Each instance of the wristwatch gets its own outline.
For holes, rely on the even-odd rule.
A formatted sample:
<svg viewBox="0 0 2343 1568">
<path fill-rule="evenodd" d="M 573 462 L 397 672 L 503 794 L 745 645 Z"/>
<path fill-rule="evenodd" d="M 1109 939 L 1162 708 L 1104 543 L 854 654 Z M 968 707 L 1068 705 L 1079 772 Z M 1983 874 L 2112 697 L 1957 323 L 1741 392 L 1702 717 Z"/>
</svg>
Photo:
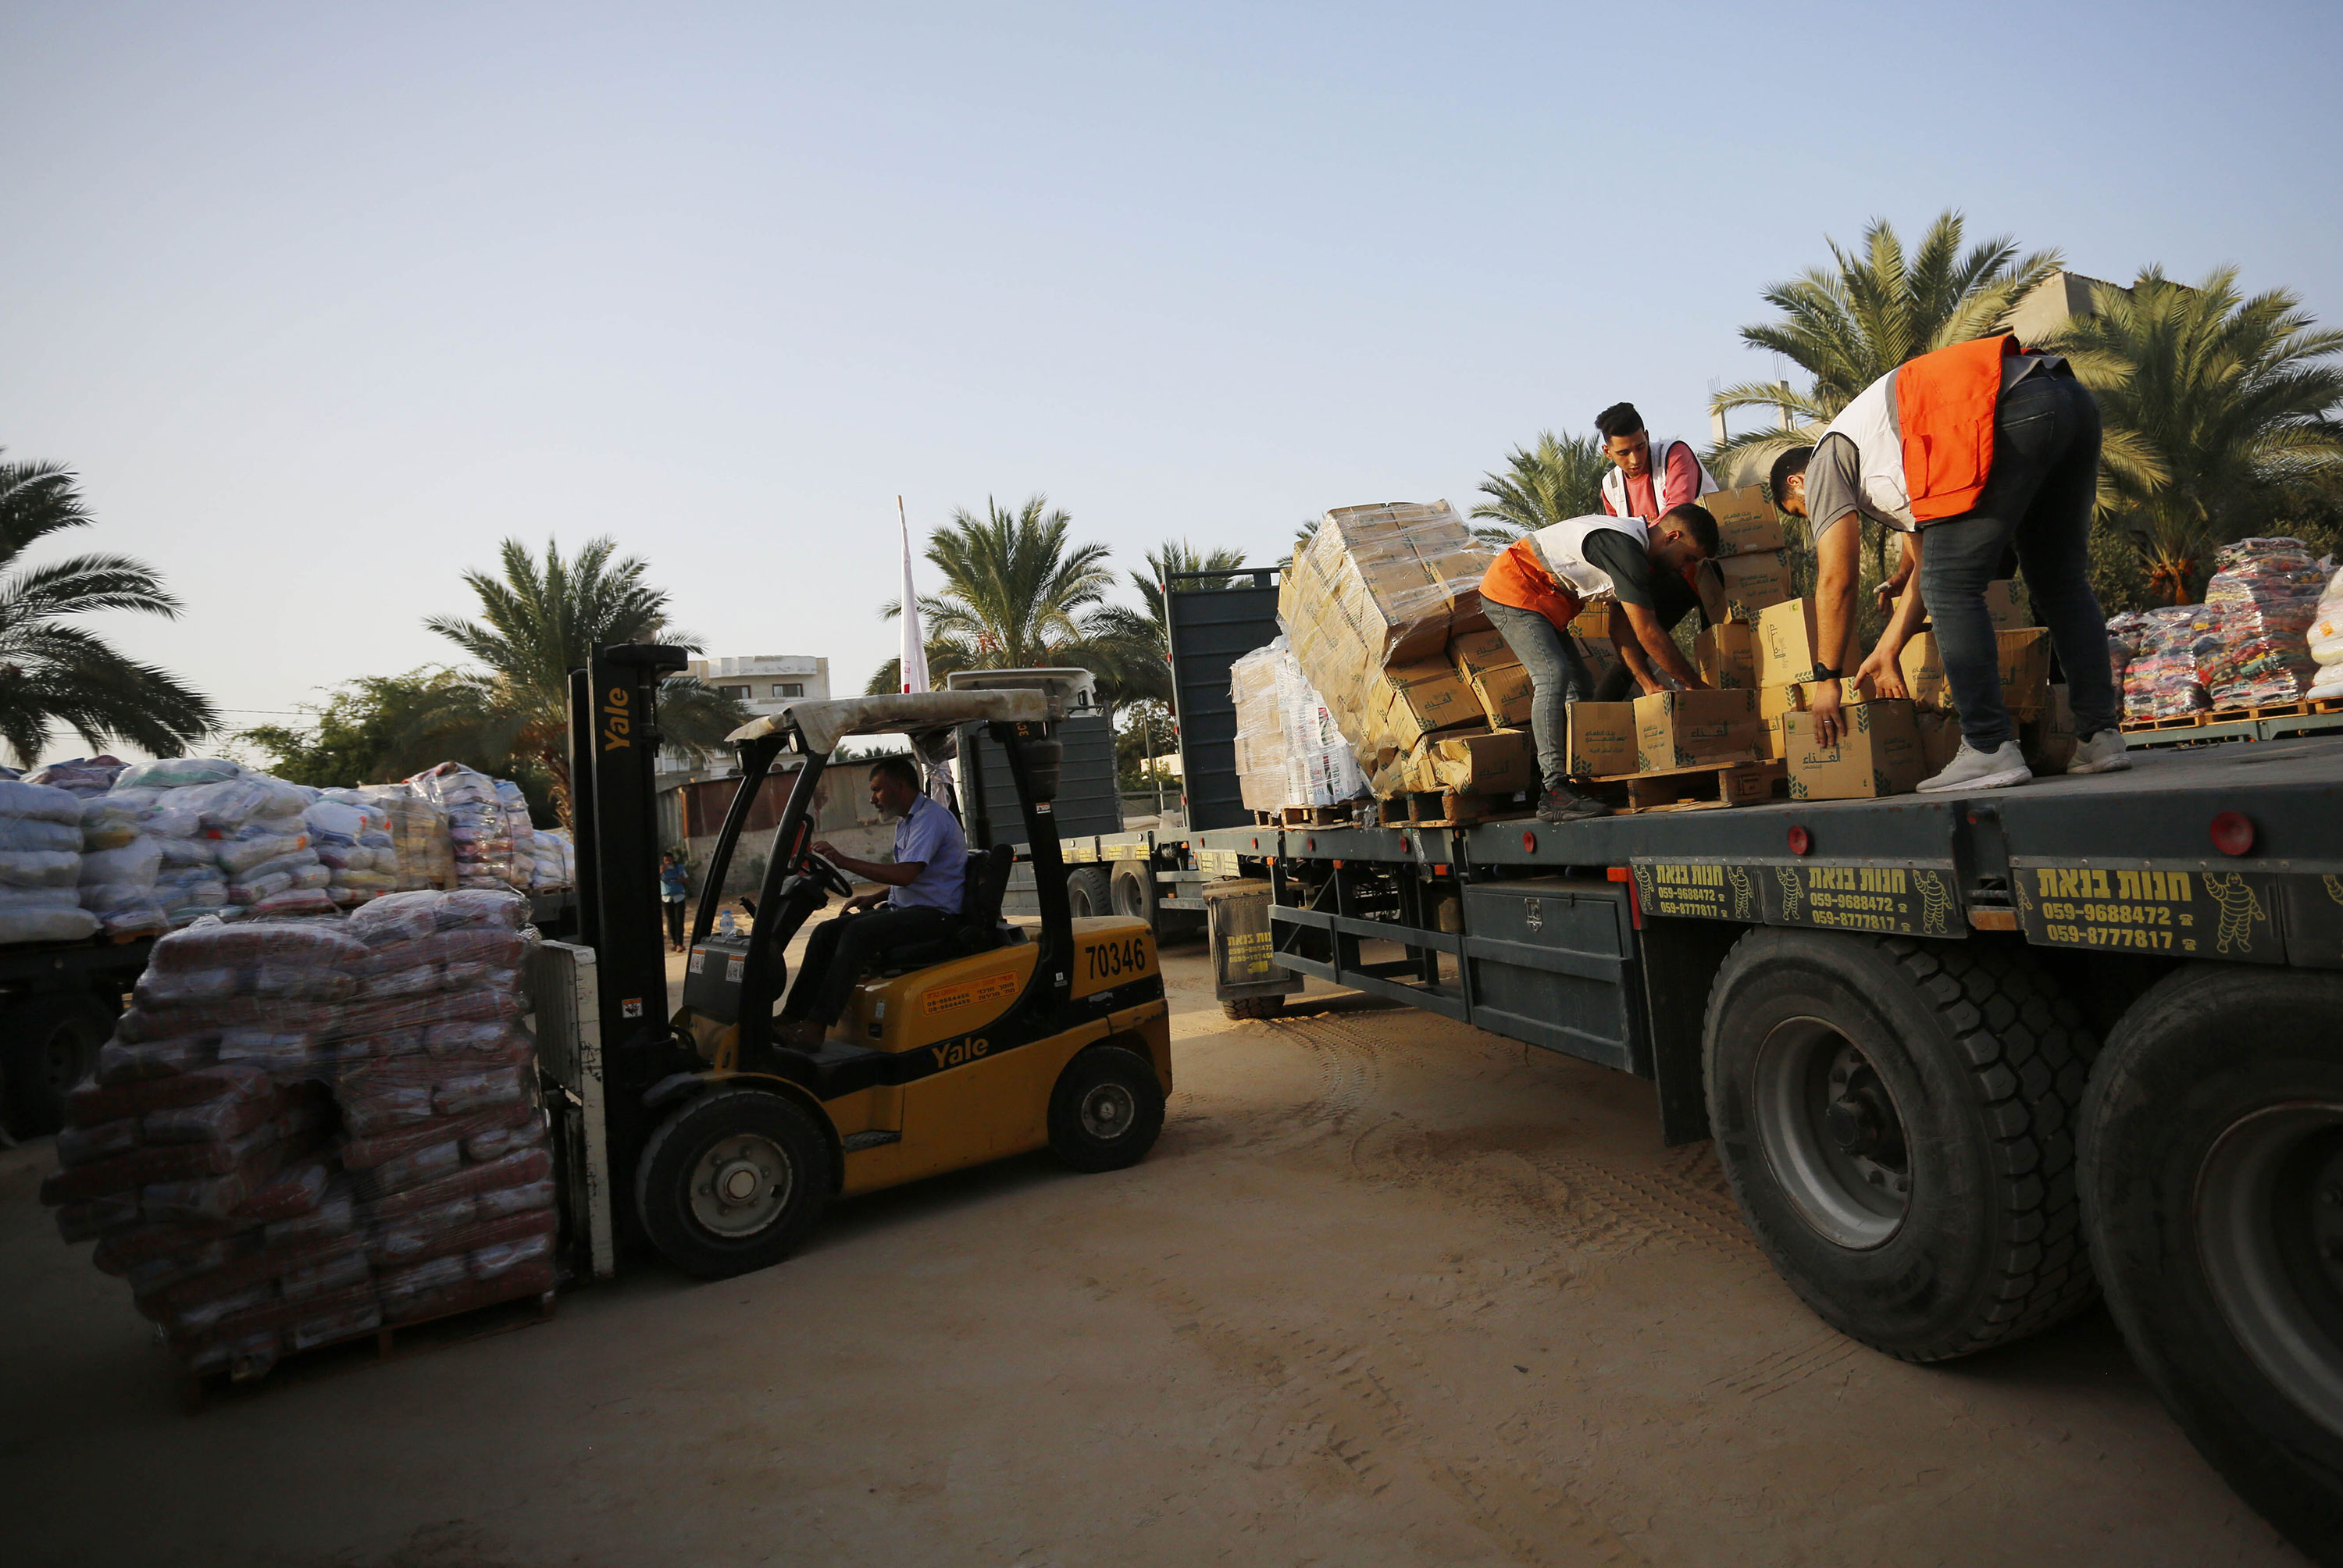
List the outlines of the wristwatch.
<svg viewBox="0 0 2343 1568">
<path fill-rule="evenodd" d="M 1843 678 L 1842 672 L 1834 667 L 1817 663 L 1811 667 L 1812 679 L 1815 681 L 1837 680 Z"/>
</svg>

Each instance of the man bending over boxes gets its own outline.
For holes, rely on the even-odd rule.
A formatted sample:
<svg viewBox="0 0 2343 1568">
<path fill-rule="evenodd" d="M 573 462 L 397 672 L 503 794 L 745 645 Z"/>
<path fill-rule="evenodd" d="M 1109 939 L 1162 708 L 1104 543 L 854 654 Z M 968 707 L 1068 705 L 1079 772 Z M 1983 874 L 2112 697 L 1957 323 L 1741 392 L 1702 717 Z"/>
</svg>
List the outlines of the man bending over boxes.
<svg viewBox="0 0 2343 1568">
<path fill-rule="evenodd" d="M 1901 686 L 1896 659 L 1924 612 L 1930 618 L 1963 734 L 1959 750 L 1944 770 L 1917 785 L 1922 792 L 2005 788 L 2030 779 L 2002 693 L 1986 588 L 2013 544 L 2036 614 L 2047 628 L 2066 674 L 2077 745 L 2068 773 L 2089 774 L 2127 768 L 2107 648 L 2105 622 L 2088 583 L 2088 541 L 2100 447 L 2100 411 L 2061 357 L 2025 352 L 2005 334 L 1925 354 L 1874 383 L 1843 409 L 1815 446 L 1784 453 L 1769 477 L 1777 507 L 1808 521 L 1816 553 L 1815 647 L 1845 648 L 1855 618 L 1860 524 L 1865 517 L 1902 536 L 1905 566 L 1916 568 L 1920 593 L 1903 595 L 1886 632 L 1859 671 L 1890 691 Z M 1838 669 L 1820 666 L 1809 707 L 1817 740 L 1832 745 L 1841 727 Z"/>
<path fill-rule="evenodd" d="M 1602 516 L 1580 518 L 1527 533 L 1498 556 L 1479 585 L 1483 610 L 1533 679 L 1532 729 L 1544 785 L 1538 817 L 1552 823 L 1607 815 L 1610 808 L 1572 789 L 1567 779 L 1567 702 L 1599 697 L 1566 629 L 1590 599 L 1613 598 L 1633 636 L 1614 636 L 1623 663 L 1605 686 L 1634 680 L 1646 694 L 1663 689 L 1705 687 L 1672 639 L 1671 628 L 1698 603 L 1693 585 L 1697 568 L 1716 551 L 1717 525 L 1704 508 L 1688 504 L 1675 507 L 1654 523 Z"/>
</svg>

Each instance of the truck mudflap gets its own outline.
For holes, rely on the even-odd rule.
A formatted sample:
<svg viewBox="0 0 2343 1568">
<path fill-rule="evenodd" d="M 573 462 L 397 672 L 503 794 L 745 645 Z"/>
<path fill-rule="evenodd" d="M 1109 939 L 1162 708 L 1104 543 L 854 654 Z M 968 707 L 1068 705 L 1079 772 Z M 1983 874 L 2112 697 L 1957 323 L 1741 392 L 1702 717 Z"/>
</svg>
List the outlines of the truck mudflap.
<svg viewBox="0 0 2343 1568">
<path fill-rule="evenodd" d="M 1226 1001 L 1298 992 L 1304 987 L 1302 976 L 1272 962 L 1272 883 L 1262 879 L 1235 879 L 1209 884 L 1203 890 L 1202 900 L 1207 908 L 1216 1000 Z"/>
<path fill-rule="evenodd" d="M 1817 861 L 1798 858 L 1734 859 L 1634 857 L 1628 861 L 1640 909 L 1644 915 L 1855 931 L 1875 934 L 1958 938 L 1968 933 L 1969 918 L 1952 859 L 1865 859 Z"/>
<path fill-rule="evenodd" d="M 2012 856 L 2012 890 L 2022 930 L 2030 942 L 2055 947 L 2321 969 L 2343 969 L 2343 863 L 2264 862 Z"/>
</svg>

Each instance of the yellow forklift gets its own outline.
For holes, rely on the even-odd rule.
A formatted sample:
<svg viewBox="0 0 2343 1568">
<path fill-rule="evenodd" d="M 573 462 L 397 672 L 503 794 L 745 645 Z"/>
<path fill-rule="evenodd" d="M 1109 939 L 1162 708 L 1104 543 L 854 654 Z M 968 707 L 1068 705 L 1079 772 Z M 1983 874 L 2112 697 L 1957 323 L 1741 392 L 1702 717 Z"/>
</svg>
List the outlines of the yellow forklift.
<svg viewBox="0 0 2343 1568">
<path fill-rule="evenodd" d="M 700 885 L 719 891 L 776 770 L 790 779 L 745 935 L 716 934 L 717 897 L 703 896 L 692 932 L 682 1006 L 667 1018 L 649 786 L 659 678 L 682 665 L 682 649 L 635 644 L 597 650 L 594 667 L 573 677 L 573 759 L 579 815 L 581 919 L 600 966 L 608 1171 L 622 1236 L 641 1236 L 685 1271 L 719 1279 L 780 1261 L 816 1224 L 828 1201 L 1046 1147 L 1076 1171 L 1120 1170 L 1143 1158 L 1159 1134 L 1172 1082 L 1167 1009 L 1151 930 L 1135 917 L 1071 918 L 1051 812 L 1061 755 L 1054 731 L 1075 694 L 1061 689 L 958 690 L 798 703 L 733 732 L 741 778 Z M 907 734 L 923 763 L 939 766 L 971 724 L 1001 747 L 1016 789 L 1041 907 L 1037 931 L 1003 920 L 999 910 L 1013 853 L 1007 844 L 969 856 L 960 922 L 943 937 L 892 950 L 857 986 L 839 1022 L 817 1047 L 784 1044 L 776 1017 L 789 983 L 784 950 L 810 917 L 853 885 L 811 848 L 817 793 L 835 749 L 851 736 Z"/>
</svg>

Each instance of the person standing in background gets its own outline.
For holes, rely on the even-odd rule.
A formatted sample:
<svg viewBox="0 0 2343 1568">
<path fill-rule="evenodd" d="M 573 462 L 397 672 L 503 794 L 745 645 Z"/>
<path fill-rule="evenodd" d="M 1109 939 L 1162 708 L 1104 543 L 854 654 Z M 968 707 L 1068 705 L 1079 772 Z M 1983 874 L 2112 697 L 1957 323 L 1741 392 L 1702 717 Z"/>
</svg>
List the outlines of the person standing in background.
<svg viewBox="0 0 2343 1568">
<path fill-rule="evenodd" d="M 689 889 L 686 870 L 673 852 L 663 853 L 659 872 L 660 896 L 665 915 L 670 951 L 682 951 L 684 948 L 684 915 Z"/>
<path fill-rule="evenodd" d="M 1676 438 L 1650 437 L 1634 404 L 1621 401 L 1595 417 L 1604 455 L 1614 466 L 1600 484 L 1601 505 L 1608 516 L 1653 521 L 1719 488 L 1689 443 Z"/>
</svg>

